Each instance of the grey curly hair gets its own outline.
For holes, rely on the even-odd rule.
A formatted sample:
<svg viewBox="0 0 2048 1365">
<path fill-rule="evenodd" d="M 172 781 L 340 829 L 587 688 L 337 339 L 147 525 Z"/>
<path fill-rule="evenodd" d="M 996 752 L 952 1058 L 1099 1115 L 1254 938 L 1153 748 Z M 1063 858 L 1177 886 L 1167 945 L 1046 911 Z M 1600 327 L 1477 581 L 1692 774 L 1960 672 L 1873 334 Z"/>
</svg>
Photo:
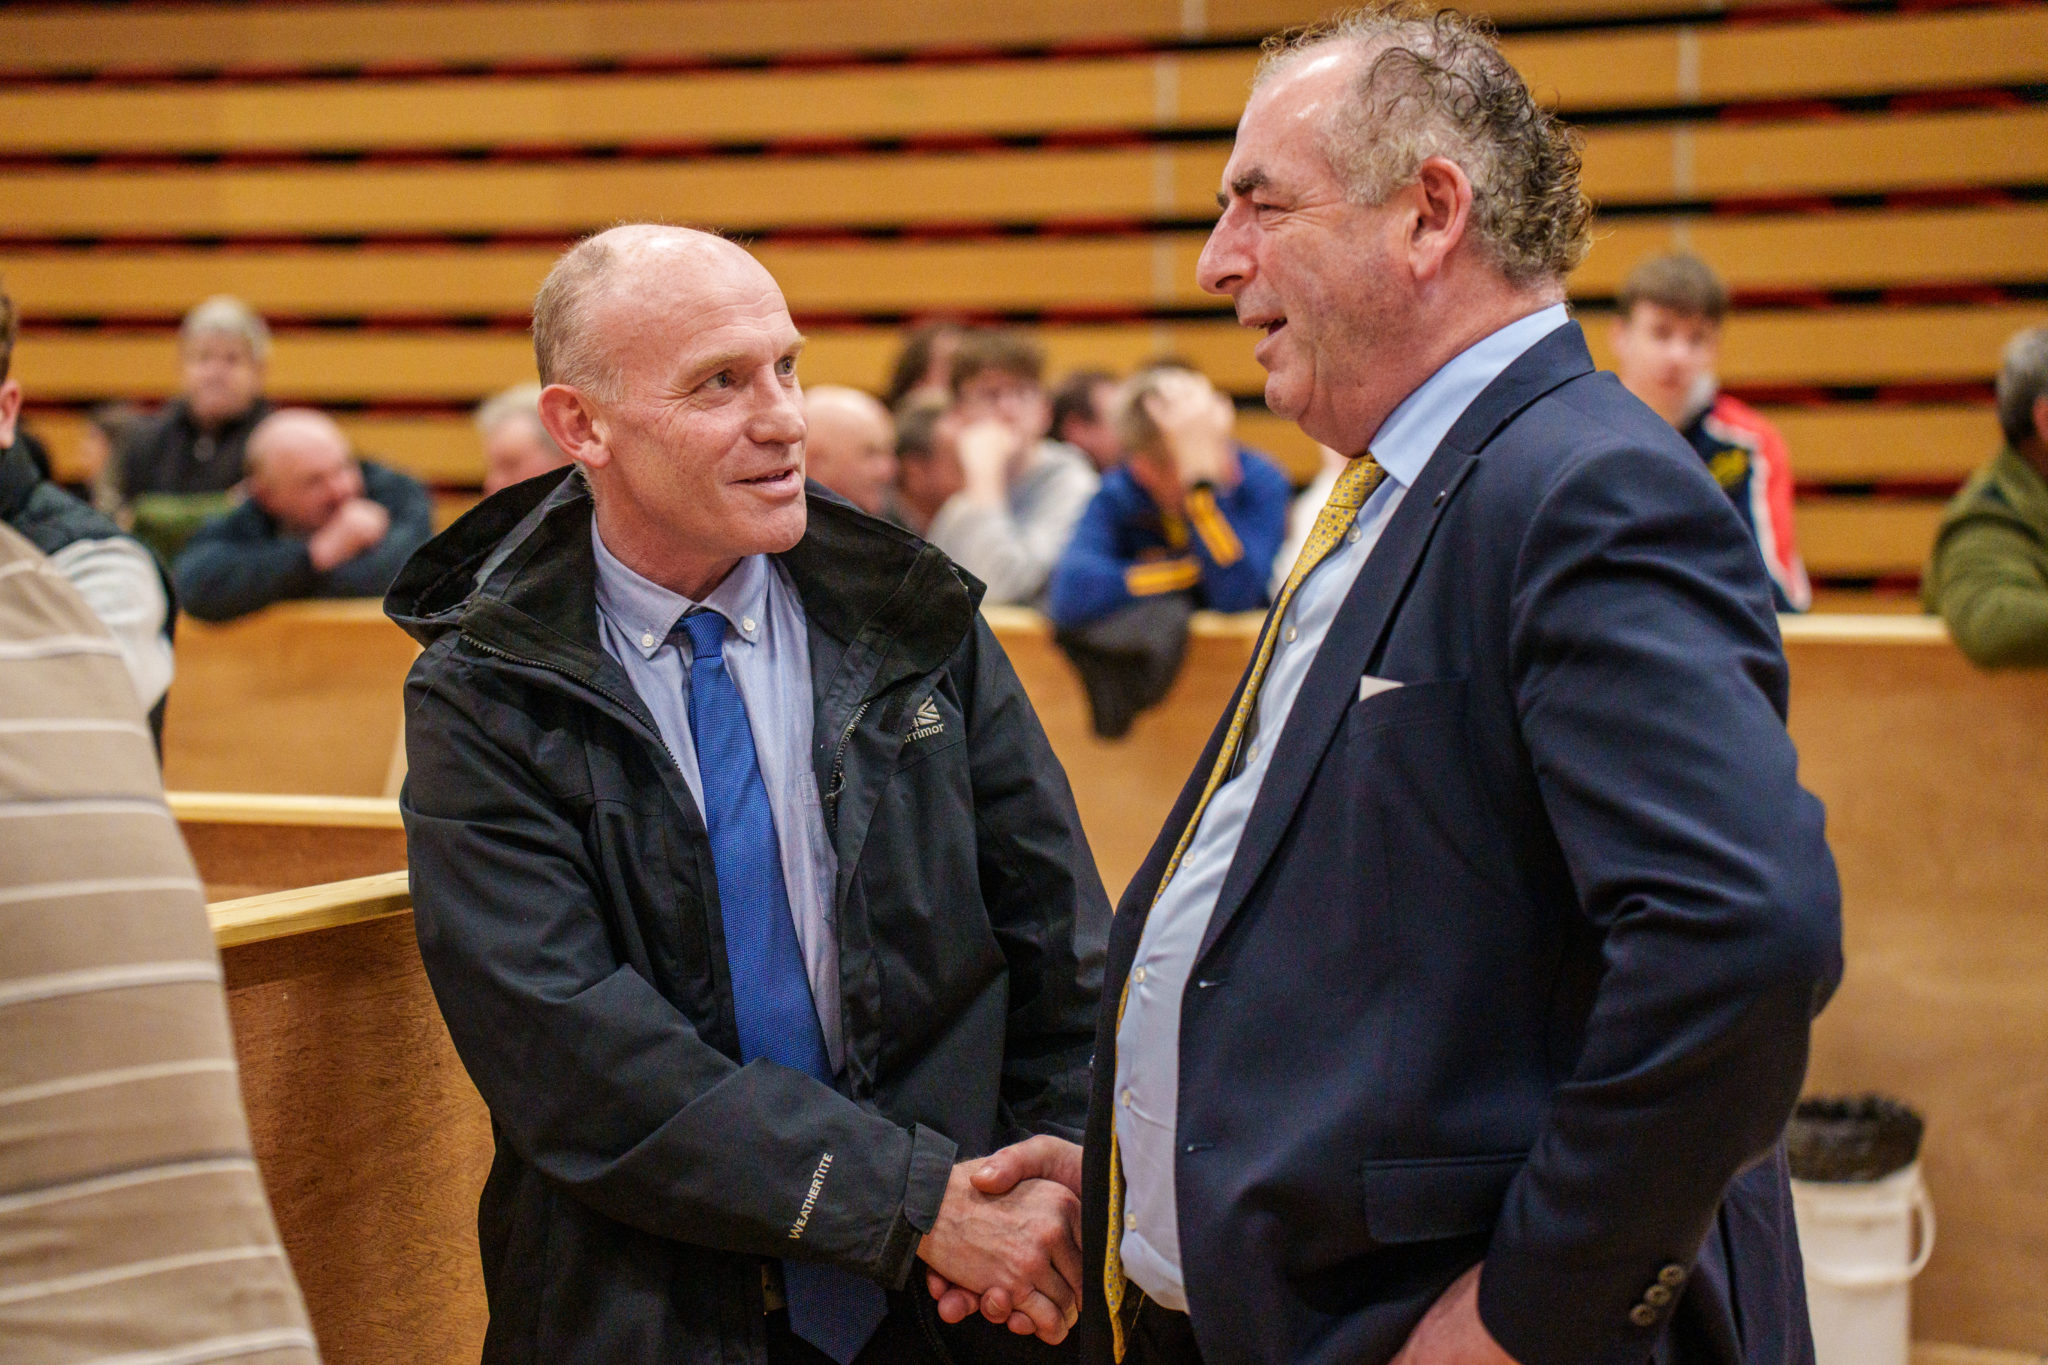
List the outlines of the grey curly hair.
<svg viewBox="0 0 2048 1365">
<path fill-rule="evenodd" d="M 1255 89 L 1304 54 L 1337 43 L 1356 45 L 1371 55 L 1350 102 L 1331 118 L 1324 132 L 1324 151 L 1355 203 L 1378 204 L 1415 177 L 1423 160 L 1439 155 L 1461 166 L 1473 187 L 1472 219 L 1476 236 L 1509 280 L 1518 285 L 1560 280 L 1583 260 L 1590 246 L 1592 206 L 1580 188 L 1581 138 L 1533 99 L 1525 82 L 1500 52 L 1493 27 L 1483 18 L 1399 0 L 1345 13 L 1324 22 L 1269 38 L 1254 83 Z"/>
</svg>

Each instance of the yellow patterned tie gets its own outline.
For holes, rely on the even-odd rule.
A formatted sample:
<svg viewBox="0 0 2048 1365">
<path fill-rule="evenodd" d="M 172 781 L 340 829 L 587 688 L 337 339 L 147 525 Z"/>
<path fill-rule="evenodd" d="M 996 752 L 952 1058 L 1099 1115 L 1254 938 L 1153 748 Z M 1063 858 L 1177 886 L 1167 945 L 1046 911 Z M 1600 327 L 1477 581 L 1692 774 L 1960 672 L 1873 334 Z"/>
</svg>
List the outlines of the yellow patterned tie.
<svg viewBox="0 0 2048 1365">
<path fill-rule="evenodd" d="M 1385 471 L 1369 452 L 1351 461 L 1339 476 L 1269 614 L 1240 697 L 1200 798 L 1181 834 L 1154 894 L 1154 906 L 1177 870 L 1212 797 L 1229 776 L 1252 717 L 1282 621 L 1298 588 L 1314 569 L 1345 538 L 1364 504 L 1385 478 Z M 1108 1203 L 1109 1229 L 1104 1271 L 1105 1300 L 1111 1319 L 1115 1360 L 1121 1363 L 1127 1350 L 1122 1312 L 1127 1290 L 1119 1248 L 1123 1226 L 1124 1183 L 1119 1149 L 1112 1121 Z M 1119 1002 L 1118 1027 L 1128 1000 L 1128 977 Z"/>
</svg>

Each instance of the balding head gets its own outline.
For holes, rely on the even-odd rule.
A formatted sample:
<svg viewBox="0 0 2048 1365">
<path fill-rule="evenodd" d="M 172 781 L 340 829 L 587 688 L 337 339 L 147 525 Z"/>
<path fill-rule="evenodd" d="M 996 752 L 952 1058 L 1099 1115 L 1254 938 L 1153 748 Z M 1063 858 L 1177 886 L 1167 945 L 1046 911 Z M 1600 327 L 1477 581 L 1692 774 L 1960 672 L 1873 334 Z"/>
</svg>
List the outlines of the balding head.
<svg viewBox="0 0 2048 1365">
<path fill-rule="evenodd" d="M 569 250 L 551 272 L 536 298 L 534 321 L 542 422 L 561 450 L 582 467 L 597 503 L 598 531 L 607 548 L 639 573 L 688 597 L 702 597 L 745 555 L 789 549 L 805 527 L 801 459 L 805 427 L 795 369 L 802 342 L 773 277 L 743 249 L 710 233 L 653 225 L 631 225 L 603 232 Z"/>
<path fill-rule="evenodd" d="M 805 403 L 808 431 L 805 443 L 807 475 L 872 515 L 883 515 L 888 493 L 896 478 L 895 433 L 893 418 L 879 401 L 860 390 L 839 386 L 820 386 L 806 392 Z"/>
<path fill-rule="evenodd" d="M 615 397 L 619 385 L 618 344 L 625 339 L 597 321 L 609 304 L 635 302 L 636 283 L 678 271 L 757 273 L 772 285 L 772 277 L 741 248 L 718 236 L 697 230 L 648 223 L 616 227 L 584 239 L 559 258 L 536 295 L 533 312 L 533 344 L 541 384 L 569 384 L 600 398 Z"/>
<path fill-rule="evenodd" d="M 342 504 L 363 494 L 363 482 L 345 433 L 326 415 L 312 409 L 289 408 L 274 412 L 262 420 L 251 433 L 246 448 L 245 486 L 250 498 L 290 534 L 305 536 L 325 525 Z"/>
</svg>

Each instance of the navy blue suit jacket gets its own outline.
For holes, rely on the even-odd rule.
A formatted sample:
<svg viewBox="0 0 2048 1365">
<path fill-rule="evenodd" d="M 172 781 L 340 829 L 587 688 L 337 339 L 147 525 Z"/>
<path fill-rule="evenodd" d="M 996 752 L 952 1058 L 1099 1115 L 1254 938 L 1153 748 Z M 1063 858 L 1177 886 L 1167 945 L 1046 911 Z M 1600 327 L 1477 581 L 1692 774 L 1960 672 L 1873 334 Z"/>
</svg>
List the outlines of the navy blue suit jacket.
<svg viewBox="0 0 2048 1365">
<path fill-rule="evenodd" d="M 1594 367 L 1573 323 L 1537 342 L 1471 404 L 1405 497 L 1336 618 L 1295 704 L 1217 904 L 1182 1010 L 1176 1184 L 1180 1246 L 1194 1329 L 1208 1365 L 1258 1361 L 1370 1365 L 1390 1359 L 1436 1296 L 1482 1258 L 1481 1317 L 1522 1365 L 1812 1361 L 1780 1135 L 1803 1078 L 1810 1022 L 1840 977 L 1839 891 L 1818 802 L 1800 788 L 1784 720 L 1788 679 L 1763 563 L 1728 501 L 1678 434 Z M 1114 921 L 1097 1049 L 1085 1185 L 1090 1357 L 1107 1356 L 1101 1296 L 1117 1003 L 1163 866 L 1220 744 L 1220 725 Z M 1359 701 L 1363 674 L 1405 684 Z"/>
</svg>

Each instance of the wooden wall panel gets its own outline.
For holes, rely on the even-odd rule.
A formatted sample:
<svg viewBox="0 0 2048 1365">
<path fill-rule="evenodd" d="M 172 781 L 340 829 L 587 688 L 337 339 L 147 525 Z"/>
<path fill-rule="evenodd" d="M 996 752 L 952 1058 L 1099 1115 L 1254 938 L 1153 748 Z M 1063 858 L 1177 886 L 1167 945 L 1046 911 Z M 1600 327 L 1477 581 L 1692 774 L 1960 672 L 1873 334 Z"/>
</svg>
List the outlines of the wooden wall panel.
<svg viewBox="0 0 2048 1365">
<path fill-rule="evenodd" d="M 402 681 L 418 649 L 371 601 L 283 604 L 223 626 L 181 619 L 177 639 L 177 673 L 167 702 L 164 753 L 165 784 L 173 790 L 383 796 L 402 721 Z"/>
<path fill-rule="evenodd" d="M 485 1319 L 474 1213 L 493 1150 L 487 1111 L 457 1059 L 419 961 L 410 913 L 338 928 L 228 947 L 223 953 L 228 1002 L 256 1158 L 327 1365 L 450 1365 L 479 1358 Z"/>
</svg>

